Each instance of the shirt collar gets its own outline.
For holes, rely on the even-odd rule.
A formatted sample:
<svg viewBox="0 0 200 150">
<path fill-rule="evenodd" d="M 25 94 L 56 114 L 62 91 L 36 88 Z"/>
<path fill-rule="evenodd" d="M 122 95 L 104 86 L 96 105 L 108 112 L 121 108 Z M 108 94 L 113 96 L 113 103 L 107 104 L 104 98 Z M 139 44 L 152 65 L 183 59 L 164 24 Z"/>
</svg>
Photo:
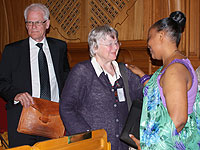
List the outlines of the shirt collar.
<svg viewBox="0 0 200 150">
<path fill-rule="evenodd" d="M 109 74 L 107 72 L 102 69 L 102 68 L 96 60 L 95 56 L 94 58 L 93 56 L 91 59 L 91 62 L 93 66 L 98 77 L 99 77 L 102 72 L 105 72 L 105 74 Z M 112 63 L 115 67 L 115 71 L 118 79 L 121 75 L 121 72 L 120 74 L 118 63 L 116 61 L 112 61 Z"/>
<path fill-rule="evenodd" d="M 37 47 L 36 45 L 38 42 L 33 39 L 30 37 L 29 36 L 29 40 L 30 48 Z M 41 42 L 38 43 L 43 43 L 43 47 L 46 47 L 47 43 L 47 41 L 45 37 Z"/>
<path fill-rule="evenodd" d="M 103 71 L 103 70 L 99 64 L 96 60 L 95 56 L 94 58 L 93 56 L 91 59 L 91 62 L 98 77 L 100 76 L 100 75 Z"/>
</svg>

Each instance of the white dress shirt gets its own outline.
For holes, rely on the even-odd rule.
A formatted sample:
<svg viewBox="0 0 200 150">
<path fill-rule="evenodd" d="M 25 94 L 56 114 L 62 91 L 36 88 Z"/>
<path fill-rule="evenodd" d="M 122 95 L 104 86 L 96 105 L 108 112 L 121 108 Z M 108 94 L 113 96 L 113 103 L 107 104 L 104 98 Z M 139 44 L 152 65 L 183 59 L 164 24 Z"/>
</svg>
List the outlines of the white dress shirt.
<svg viewBox="0 0 200 150">
<path fill-rule="evenodd" d="M 91 58 L 91 62 L 93 66 L 98 77 L 99 77 L 102 72 L 103 72 L 108 75 L 108 78 L 110 82 L 112 85 L 113 87 L 115 83 L 115 81 L 116 81 L 120 78 L 121 74 L 119 70 L 119 67 L 117 62 L 116 61 L 112 61 L 112 63 L 115 69 L 115 73 L 113 77 L 111 74 L 104 70 L 103 69 L 96 60 L 96 59 L 97 58 L 93 57 Z"/>
<path fill-rule="evenodd" d="M 31 71 L 32 89 L 32 97 L 36 97 L 39 98 L 40 96 L 40 79 L 39 72 L 38 61 L 38 57 L 39 47 L 38 47 L 35 45 L 39 42 L 34 41 L 31 37 L 29 37 L 30 53 L 30 57 Z M 45 38 L 39 43 L 43 43 L 43 50 L 46 56 L 48 65 L 49 75 L 51 91 L 51 101 L 58 102 L 59 102 L 59 90 L 57 81 L 53 64 L 52 59 L 49 48 L 46 38 Z"/>
</svg>

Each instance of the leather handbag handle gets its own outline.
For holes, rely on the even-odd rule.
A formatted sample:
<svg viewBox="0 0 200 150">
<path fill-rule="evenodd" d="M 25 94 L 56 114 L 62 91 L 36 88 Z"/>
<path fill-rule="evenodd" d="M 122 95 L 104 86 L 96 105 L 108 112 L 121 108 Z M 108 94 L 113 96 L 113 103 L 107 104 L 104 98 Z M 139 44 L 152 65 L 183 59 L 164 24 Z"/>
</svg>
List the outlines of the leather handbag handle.
<svg viewBox="0 0 200 150">
<path fill-rule="evenodd" d="M 43 116 L 45 115 L 39 117 L 40 122 L 41 121 L 46 124 L 46 123 L 50 122 L 50 118 L 49 120 L 48 116 Z"/>
</svg>

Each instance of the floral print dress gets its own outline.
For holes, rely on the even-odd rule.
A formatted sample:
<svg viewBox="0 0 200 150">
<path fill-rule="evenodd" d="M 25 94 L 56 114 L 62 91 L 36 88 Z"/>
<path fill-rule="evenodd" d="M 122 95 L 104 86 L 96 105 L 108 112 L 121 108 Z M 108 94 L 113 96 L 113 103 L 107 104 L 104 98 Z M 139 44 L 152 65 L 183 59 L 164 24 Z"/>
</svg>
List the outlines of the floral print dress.
<svg viewBox="0 0 200 150">
<path fill-rule="evenodd" d="M 148 150 L 200 150 L 200 102 L 199 91 L 196 95 L 196 99 L 194 104 L 192 113 L 188 114 L 188 118 L 187 122 L 185 126 L 181 132 L 177 133 L 175 126 L 168 113 L 167 108 L 163 104 L 160 93 L 158 85 L 157 79 L 163 67 L 160 67 L 154 74 L 146 85 L 143 90 L 144 95 L 142 112 L 140 124 L 140 141 L 141 149 Z"/>
</svg>

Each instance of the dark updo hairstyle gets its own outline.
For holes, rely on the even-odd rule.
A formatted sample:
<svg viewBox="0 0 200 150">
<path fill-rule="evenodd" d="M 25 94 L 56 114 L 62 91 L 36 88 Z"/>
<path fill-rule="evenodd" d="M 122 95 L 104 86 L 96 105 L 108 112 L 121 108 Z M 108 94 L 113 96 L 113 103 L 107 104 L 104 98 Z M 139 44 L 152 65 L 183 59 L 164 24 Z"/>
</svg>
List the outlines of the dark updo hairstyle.
<svg viewBox="0 0 200 150">
<path fill-rule="evenodd" d="M 169 37 L 170 37 L 172 41 L 176 42 L 176 44 L 177 48 L 180 42 L 181 34 L 184 31 L 186 19 L 185 15 L 182 12 L 178 11 L 174 11 L 176 12 L 172 12 L 169 17 L 162 19 L 158 21 L 154 24 L 152 25 L 150 29 L 154 28 L 157 29 L 158 33 L 160 31 L 165 31 Z"/>
</svg>

